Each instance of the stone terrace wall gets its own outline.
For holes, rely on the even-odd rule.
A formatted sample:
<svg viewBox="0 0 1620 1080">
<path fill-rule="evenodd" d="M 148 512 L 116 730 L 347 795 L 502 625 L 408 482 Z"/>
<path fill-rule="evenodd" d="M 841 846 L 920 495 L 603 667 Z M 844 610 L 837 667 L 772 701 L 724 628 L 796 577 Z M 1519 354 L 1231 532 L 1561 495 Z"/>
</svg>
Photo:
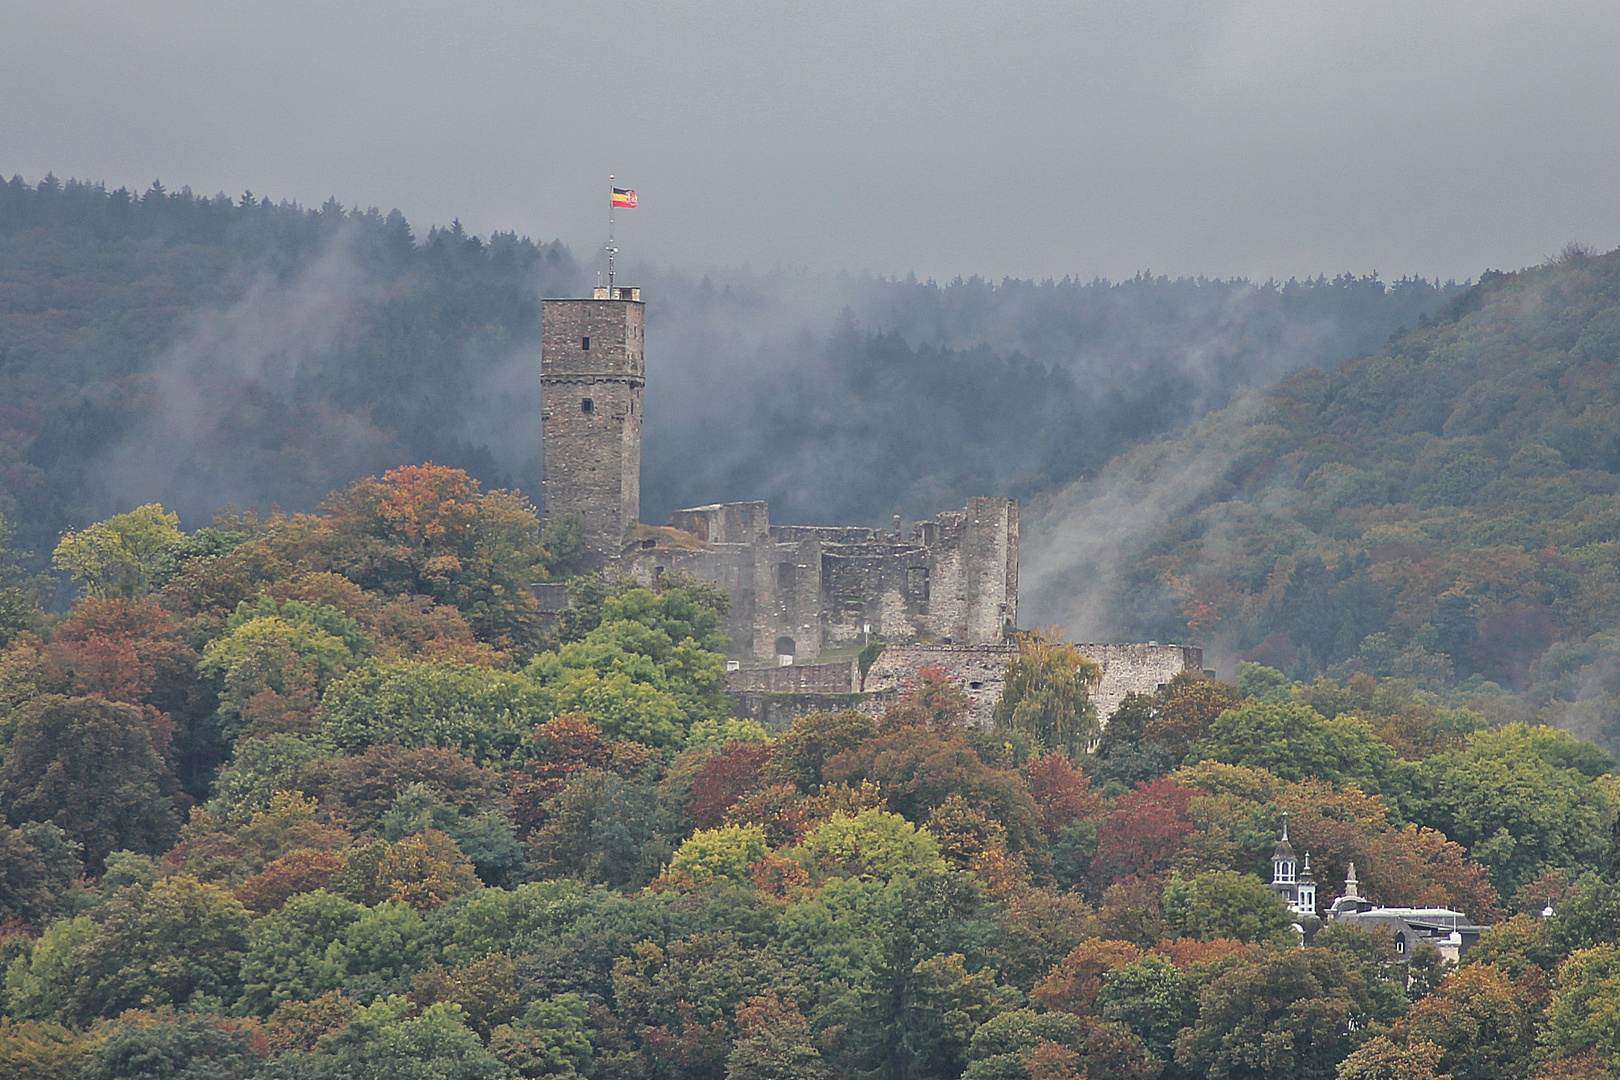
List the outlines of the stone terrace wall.
<svg viewBox="0 0 1620 1080">
<path fill-rule="evenodd" d="M 1129 692 L 1152 693 L 1180 672 L 1201 672 L 1203 663 L 1202 648 L 1194 646 L 1140 644 L 1104 644 L 1086 643 L 1077 645 L 1078 650 L 1102 668 L 1102 679 L 1094 696 L 1099 717 L 1106 721 Z"/>
<path fill-rule="evenodd" d="M 933 645 L 893 645 L 886 648 L 868 675 L 865 688 L 876 706 L 886 705 L 891 695 L 897 696 L 921 666 L 939 666 L 974 702 L 969 717 L 976 722 L 988 722 L 1004 686 L 1006 666 L 1018 650 L 1012 645 L 955 646 Z M 1202 671 L 1203 653 L 1196 646 L 1086 643 L 1077 645 L 1078 651 L 1102 667 L 1102 679 L 1094 695 L 1098 716 L 1105 722 L 1130 692 L 1152 693 L 1179 673 Z"/>
<path fill-rule="evenodd" d="M 863 711 L 880 712 L 903 694 L 905 686 L 922 667 L 941 667 L 953 682 L 966 693 L 972 702 L 969 714 L 970 723 L 988 723 L 992 712 L 1001 695 L 1007 665 L 1018 649 L 1011 645 L 891 645 L 885 648 L 868 673 L 864 689 L 869 696 Z"/>
<path fill-rule="evenodd" d="M 725 676 L 726 690 L 731 693 L 755 692 L 797 694 L 847 694 L 852 692 L 856 669 L 853 660 L 826 664 L 798 664 L 744 669 L 727 672 Z"/>
<path fill-rule="evenodd" d="M 1015 645 L 960 645 L 888 645 L 868 673 L 863 694 L 851 693 L 860 690 L 858 669 L 853 662 L 751 669 L 726 673 L 727 689 L 742 706 L 738 712 L 782 726 L 794 716 L 817 709 L 852 707 L 875 716 L 899 700 L 920 667 L 939 667 L 970 698 L 969 723 L 988 724 L 1004 689 L 1006 666 L 1018 651 Z M 1202 670 L 1203 652 L 1196 646 L 1086 643 L 1075 646 L 1104 670 L 1094 697 L 1099 717 L 1105 723 L 1129 692 L 1152 693 L 1178 674 Z"/>
</svg>

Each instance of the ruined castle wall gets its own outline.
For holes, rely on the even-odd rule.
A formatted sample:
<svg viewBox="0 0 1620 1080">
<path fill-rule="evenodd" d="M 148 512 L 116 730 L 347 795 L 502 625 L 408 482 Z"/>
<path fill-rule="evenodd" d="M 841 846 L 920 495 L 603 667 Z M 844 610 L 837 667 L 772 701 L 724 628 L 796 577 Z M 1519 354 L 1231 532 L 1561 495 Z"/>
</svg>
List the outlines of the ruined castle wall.
<svg viewBox="0 0 1620 1080">
<path fill-rule="evenodd" d="M 780 525 L 770 528 L 771 539 L 780 542 L 796 542 L 806 539 L 813 538 L 829 544 L 859 544 L 879 541 L 883 535 L 877 530 L 861 527 L 840 527 L 789 525 Z"/>
<path fill-rule="evenodd" d="M 692 534 L 705 543 L 728 544 L 752 544 L 762 535 L 769 535 L 771 531 L 768 503 L 764 501 L 720 504 L 677 511 L 671 517 L 670 525 Z"/>
<path fill-rule="evenodd" d="M 1001 640 L 1017 623 L 1019 511 L 1016 501 L 999 498 L 971 498 L 968 503 L 966 518 L 962 525 L 961 554 L 962 593 L 964 602 L 962 639 L 972 643 Z"/>
<path fill-rule="evenodd" d="M 948 512 L 918 526 L 907 539 L 900 532 L 850 527 L 768 526 L 768 507 L 762 503 L 719 504 L 677 511 L 670 524 L 700 540 L 702 548 L 669 547 L 650 537 L 651 548 L 632 548 L 623 553 L 629 571 L 646 582 L 663 572 L 680 570 L 728 589 L 734 605 L 726 623 L 733 657 L 770 665 L 781 652 L 791 652 L 799 662 L 816 660 L 825 650 L 857 646 L 875 634 L 891 642 L 924 641 L 950 645 L 1000 643 L 1016 616 L 1017 504 L 1008 499 L 974 499 L 966 512 Z"/>
<path fill-rule="evenodd" d="M 784 694 L 848 694 L 852 692 L 858 669 L 852 661 L 820 664 L 809 663 L 755 668 L 727 672 L 725 678 L 726 689 L 732 693 L 754 692 Z"/>
<path fill-rule="evenodd" d="M 781 694 L 757 691 L 739 691 L 731 695 L 739 718 L 755 720 L 768 730 L 780 731 L 789 728 L 795 718 L 814 712 L 834 713 L 852 709 L 870 712 L 869 699 L 858 694 Z"/>
<path fill-rule="evenodd" d="M 877 714 L 900 697 L 922 667 L 939 667 L 972 701 L 969 713 L 970 722 L 981 724 L 990 722 L 992 712 L 1002 693 L 1007 665 L 1018 650 L 1013 645 L 988 644 L 978 645 L 888 645 L 868 672 L 864 687 L 869 696 L 862 708 Z"/>
<path fill-rule="evenodd" d="M 827 613 L 826 635 L 832 643 L 847 643 L 864 639 L 866 625 L 871 625 L 871 633 L 893 640 L 906 640 L 926 633 L 932 581 L 935 575 L 935 554 L 927 549 L 890 542 L 843 546 L 823 554 L 823 576 Z"/>
<path fill-rule="evenodd" d="M 752 639 L 755 659 L 769 662 L 785 649 L 798 659 L 813 660 L 819 657 L 822 646 L 822 542 L 814 536 L 793 543 L 760 543 L 753 546 L 755 605 Z"/>
<path fill-rule="evenodd" d="M 867 674 L 863 689 L 855 663 L 811 665 L 727 673 L 727 687 L 739 705 L 740 713 L 772 725 L 785 726 L 795 716 L 811 711 L 853 707 L 876 717 L 899 701 L 922 667 L 938 667 L 971 700 L 967 720 L 978 725 L 990 724 L 1004 689 L 1007 665 L 1017 654 L 1016 646 L 1008 644 L 964 645 L 904 644 L 887 646 Z M 1093 697 L 1104 724 L 1129 692 L 1153 693 L 1177 674 L 1202 670 L 1202 649 L 1190 646 L 1131 644 L 1080 644 L 1076 648 L 1103 668 L 1103 678 Z"/>
<path fill-rule="evenodd" d="M 1194 646 L 1139 644 L 1087 644 L 1076 645 L 1078 650 L 1102 668 L 1102 679 L 1094 695 L 1099 717 L 1106 719 L 1116 710 L 1127 694 L 1133 692 L 1151 694 L 1182 672 L 1201 672 L 1203 663 L 1202 649 Z"/>
<path fill-rule="evenodd" d="M 1015 645 L 891 645 L 887 646 L 868 674 L 864 689 L 878 698 L 872 705 L 879 710 L 899 694 L 921 666 L 938 667 L 975 702 L 970 715 L 974 721 L 987 721 L 1004 688 L 1006 666 L 1017 653 Z M 1180 673 L 1202 671 L 1202 649 L 1194 646 L 1132 644 L 1089 644 L 1078 644 L 1075 648 L 1102 668 L 1102 679 L 1093 696 L 1099 718 L 1105 723 L 1129 692 L 1153 693 Z"/>
<path fill-rule="evenodd" d="M 727 590 L 731 602 L 722 628 L 731 643 L 727 653 L 733 657 L 752 655 L 756 616 L 755 551 L 753 545 L 725 544 L 693 549 L 656 547 L 652 549 L 631 548 L 625 551 L 622 562 L 625 572 L 644 584 L 650 584 L 666 573 L 678 573 L 713 583 Z"/>
</svg>

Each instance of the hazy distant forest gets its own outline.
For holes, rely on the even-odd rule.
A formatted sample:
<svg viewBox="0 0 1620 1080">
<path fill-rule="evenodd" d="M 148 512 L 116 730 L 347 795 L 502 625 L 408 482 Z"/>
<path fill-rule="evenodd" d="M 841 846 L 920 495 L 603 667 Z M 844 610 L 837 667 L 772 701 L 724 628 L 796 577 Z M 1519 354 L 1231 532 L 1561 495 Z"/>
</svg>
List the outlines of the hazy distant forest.
<svg viewBox="0 0 1620 1080">
<path fill-rule="evenodd" d="M 568 248 L 501 234 L 479 239 L 452 225 L 417 237 L 399 213 L 318 208 L 152 189 L 138 194 L 89 184 L 14 179 L 0 191 L 0 503 L 24 550 L 47 552 L 62 529 L 158 499 L 195 526 L 224 504 L 306 510 L 347 480 L 414 459 L 462 467 L 486 483 L 538 493 L 538 297 L 578 293 L 589 277 Z M 1374 349 L 1442 305 L 1456 285 L 1346 277 L 1280 284 L 1143 277 L 1124 282 L 951 282 L 769 274 L 720 285 L 647 270 L 650 354 L 643 507 L 655 523 L 676 507 L 732 498 L 769 498 L 780 520 L 833 523 L 927 516 L 977 493 L 1028 494 L 1078 478 L 1128 446 L 1225 404 L 1234 389 Z"/>
</svg>

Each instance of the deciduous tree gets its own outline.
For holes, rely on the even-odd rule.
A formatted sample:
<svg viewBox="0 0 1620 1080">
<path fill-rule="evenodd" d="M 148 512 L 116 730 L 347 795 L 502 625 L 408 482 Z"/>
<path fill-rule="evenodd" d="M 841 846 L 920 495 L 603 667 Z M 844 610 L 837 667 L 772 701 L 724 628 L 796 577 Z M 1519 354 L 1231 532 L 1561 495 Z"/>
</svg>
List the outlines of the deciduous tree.
<svg viewBox="0 0 1620 1080">
<path fill-rule="evenodd" d="M 97 697 L 72 698 L 43 694 L 23 709 L 0 778 L 0 801 L 12 823 L 51 820 L 83 847 L 86 865 L 95 873 L 110 852 L 123 848 L 154 853 L 163 851 L 174 839 L 177 823 L 172 801 L 165 795 L 175 787 L 172 774 L 153 747 L 147 719 L 138 708 Z"/>
</svg>

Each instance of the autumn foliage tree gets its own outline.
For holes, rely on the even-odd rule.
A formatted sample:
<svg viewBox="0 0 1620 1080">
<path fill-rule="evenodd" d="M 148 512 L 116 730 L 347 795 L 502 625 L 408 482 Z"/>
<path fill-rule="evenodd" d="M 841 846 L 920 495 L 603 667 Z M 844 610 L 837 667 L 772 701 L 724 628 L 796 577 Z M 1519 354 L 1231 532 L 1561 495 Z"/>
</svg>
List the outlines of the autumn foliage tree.
<svg viewBox="0 0 1620 1080">
<path fill-rule="evenodd" d="M 1191 791 L 1166 777 L 1141 784 L 1118 799 L 1098 834 L 1097 853 L 1092 864 L 1092 879 L 1100 885 L 1129 876 L 1149 876 L 1169 870 L 1181 846 L 1196 826 L 1189 813 Z"/>
<path fill-rule="evenodd" d="M 1026 631 L 1017 635 L 1018 653 L 1008 664 L 1002 697 L 994 712 L 996 730 L 1016 734 L 1030 741 L 1030 747 L 1060 750 L 1074 757 L 1087 749 L 1097 730 L 1097 714 L 1090 696 L 1101 678 L 1101 669 L 1053 631 Z"/>
<path fill-rule="evenodd" d="M 423 595 L 461 609 L 481 639 L 502 647 L 530 640 L 535 602 L 528 585 L 544 578 L 547 555 L 540 542 L 540 525 L 534 509 L 520 493 L 500 490 L 486 492 L 464 471 L 430 464 L 392 469 L 381 477 L 361 480 L 328 500 L 320 543 L 326 564 L 363 587 L 392 595 Z"/>
<path fill-rule="evenodd" d="M 171 797 L 174 778 L 153 745 L 148 719 L 138 708 L 96 696 L 75 698 L 42 694 L 23 710 L 0 776 L 0 799 L 11 822 L 52 821 L 83 847 L 86 864 L 98 872 L 107 854 L 125 848 L 154 853 L 163 851 L 176 838 L 177 820 Z"/>
</svg>

